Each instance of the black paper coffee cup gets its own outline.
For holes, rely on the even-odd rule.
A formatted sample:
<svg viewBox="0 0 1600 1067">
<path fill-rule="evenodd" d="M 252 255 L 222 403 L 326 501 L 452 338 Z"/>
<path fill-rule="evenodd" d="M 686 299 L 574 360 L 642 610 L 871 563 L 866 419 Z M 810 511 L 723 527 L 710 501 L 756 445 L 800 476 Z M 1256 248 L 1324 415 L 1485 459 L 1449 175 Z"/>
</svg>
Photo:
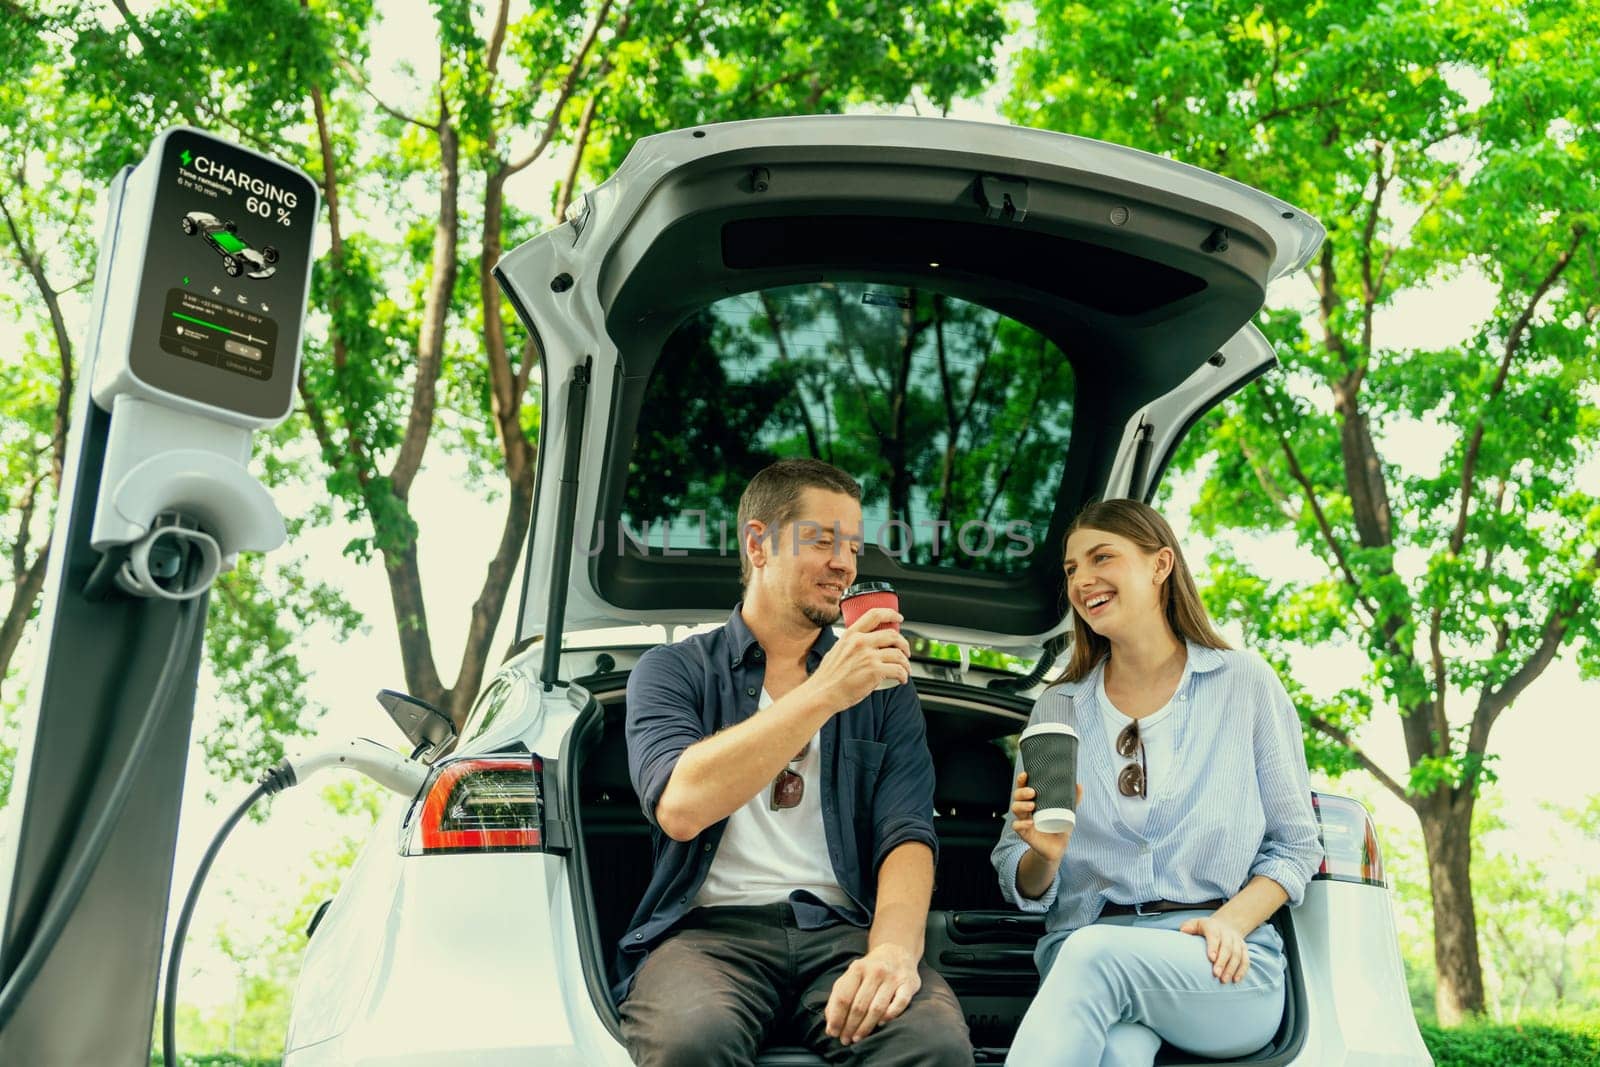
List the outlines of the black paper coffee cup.
<svg viewBox="0 0 1600 1067">
<path fill-rule="evenodd" d="M 1036 806 L 1033 821 L 1037 829 L 1046 833 L 1064 833 L 1075 825 L 1078 737 L 1074 729 L 1067 724 L 1046 722 L 1031 725 L 1022 733 L 1019 746 L 1023 767 L 1028 776 L 1027 785 L 1034 789 Z"/>
</svg>

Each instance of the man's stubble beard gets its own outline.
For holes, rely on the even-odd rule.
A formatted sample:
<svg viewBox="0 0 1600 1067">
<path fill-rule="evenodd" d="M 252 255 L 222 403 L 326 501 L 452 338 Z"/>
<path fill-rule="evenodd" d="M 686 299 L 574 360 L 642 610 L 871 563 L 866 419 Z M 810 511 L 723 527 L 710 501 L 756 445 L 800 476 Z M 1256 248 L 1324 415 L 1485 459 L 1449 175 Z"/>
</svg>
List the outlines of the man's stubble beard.
<svg viewBox="0 0 1600 1067">
<path fill-rule="evenodd" d="M 796 597 L 794 602 L 800 611 L 811 624 L 819 628 L 828 628 L 839 622 L 842 617 L 842 611 L 838 605 L 831 605 L 820 607 L 816 607 L 801 597 Z"/>
<path fill-rule="evenodd" d="M 829 628 L 842 618 L 842 611 L 836 607 L 820 609 L 807 605 L 801 605 L 801 611 L 808 621 L 819 628 Z"/>
</svg>

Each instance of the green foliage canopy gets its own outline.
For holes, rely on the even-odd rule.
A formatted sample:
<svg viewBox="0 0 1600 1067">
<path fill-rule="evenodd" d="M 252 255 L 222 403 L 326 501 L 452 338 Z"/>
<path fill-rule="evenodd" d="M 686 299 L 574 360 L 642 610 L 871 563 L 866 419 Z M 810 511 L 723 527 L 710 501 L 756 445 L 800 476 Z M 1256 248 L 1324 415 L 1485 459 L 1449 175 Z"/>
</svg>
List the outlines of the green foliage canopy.
<svg viewBox="0 0 1600 1067">
<path fill-rule="evenodd" d="M 1220 616 L 1242 619 L 1251 641 L 1289 678 L 1296 649 L 1338 641 L 1361 648 L 1371 667 L 1362 682 L 1326 697 L 1295 689 L 1316 761 L 1332 772 L 1360 766 L 1417 810 L 1429 848 L 1444 996 L 1469 1012 L 1482 1006 L 1471 913 L 1466 843 L 1476 791 L 1492 777 L 1491 727 L 1564 648 L 1590 677 L 1600 676 L 1600 491 L 1593 482 L 1600 428 L 1600 359 L 1592 327 L 1600 313 L 1599 113 L 1591 100 L 1600 76 L 1600 10 L 1593 4 L 1334 1 L 1301 9 L 1232 0 L 1197 7 L 1045 0 L 1036 7 L 1037 46 L 1024 50 L 1008 111 L 1019 120 L 1145 148 L 1222 172 L 1296 202 L 1328 225 L 1328 240 L 1308 272 L 1312 290 L 1262 316 L 1284 370 L 1243 394 L 1206 423 L 1180 462 L 1206 472 L 1196 520 L 1205 531 L 1286 532 L 1327 566 L 1323 578 L 1269 583 L 1240 549 L 1212 561 L 1208 599 Z M 1462 310 L 1463 337 L 1434 345 L 1405 341 L 1395 323 L 1408 294 L 1463 276 L 1493 291 L 1487 306 Z M 1392 773 L 1362 750 L 1356 733 L 1381 705 L 1401 712 L 1408 767 Z"/>
</svg>

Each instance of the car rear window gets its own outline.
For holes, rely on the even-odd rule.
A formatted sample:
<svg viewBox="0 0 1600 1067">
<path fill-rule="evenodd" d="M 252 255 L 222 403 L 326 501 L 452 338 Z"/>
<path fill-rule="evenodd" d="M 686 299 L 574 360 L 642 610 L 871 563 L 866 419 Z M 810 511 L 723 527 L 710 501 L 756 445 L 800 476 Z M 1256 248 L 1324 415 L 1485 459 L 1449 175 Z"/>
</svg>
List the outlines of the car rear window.
<svg viewBox="0 0 1600 1067">
<path fill-rule="evenodd" d="M 826 281 L 731 295 L 694 312 L 667 337 L 645 394 L 625 489 L 622 535 L 658 550 L 735 553 L 738 496 L 753 473 L 777 459 L 814 456 L 854 475 L 863 487 L 864 537 L 910 567 L 1009 573 L 1024 572 L 1051 518 L 1071 432 L 1076 383 L 1065 355 L 1043 334 L 988 307 L 932 290 L 862 282 Z"/>
</svg>

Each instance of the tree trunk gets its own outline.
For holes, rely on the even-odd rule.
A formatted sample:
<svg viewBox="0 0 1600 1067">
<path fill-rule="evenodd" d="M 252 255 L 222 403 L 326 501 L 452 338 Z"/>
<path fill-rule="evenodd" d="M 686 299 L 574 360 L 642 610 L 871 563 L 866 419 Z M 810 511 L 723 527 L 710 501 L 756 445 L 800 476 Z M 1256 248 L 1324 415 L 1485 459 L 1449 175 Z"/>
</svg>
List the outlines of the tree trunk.
<svg viewBox="0 0 1600 1067">
<path fill-rule="evenodd" d="M 473 606 L 466 645 L 456 680 L 450 691 L 450 705 L 446 708 L 459 730 L 464 728 L 467 716 L 481 687 L 490 651 L 489 645 L 504 608 L 521 547 L 525 541 L 532 517 L 535 447 L 525 442 L 516 450 L 519 458 L 507 462 L 510 488 L 500 542 L 487 570 L 480 594 Z"/>
<path fill-rule="evenodd" d="M 460 138 L 442 90 L 436 134 L 440 156 L 440 207 L 435 229 L 431 266 L 416 344 L 416 367 L 407 425 L 384 491 L 394 499 L 367 505 L 376 527 L 385 507 L 410 517 L 409 496 L 431 434 L 437 401 L 437 385 L 445 354 L 445 340 L 458 270 L 457 253 L 459 226 Z M 442 710 L 451 709 L 453 697 L 440 678 L 433 653 L 419 569 L 415 528 L 411 529 L 402 548 L 384 547 L 383 554 L 396 620 L 403 668 L 409 692 Z"/>
<path fill-rule="evenodd" d="M 58 499 L 65 464 L 74 386 L 74 357 L 70 332 L 60 300 L 61 292 L 51 285 L 45 273 L 44 259 L 24 238 L 24 230 L 0 200 L 0 212 L 16 256 L 22 261 L 47 309 L 56 346 L 59 374 L 51 446 L 50 482 Z M 39 603 L 47 573 L 50 538 L 49 527 L 31 565 L 25 565 L 39 485 L 36 479 L 19 502 L 14 498 L 7 503 L 18 507 L 16 540 L 11 551 L 11 580 L 14 587 L 12 601 L 0 626 L 0 682 L 9 674 L 12 660 Z"/>
<path fill-rule="evenodd" d="M 13 658 L 39 601 L 46 577 L 49 546 L 47 542 L 38 552 L 32 564 L 20 573 L 13 573 L 14 589 L 12 600 L 0 628 L 0 680 L 4 679 L 9 672 Z M 18 533 L 19 542 L 28 535 L 27 528 L 25 523 Z"/>
<path fill-rule="evenodd" d="M 1433 796 L 1419 800 L 1418 810 L 1428 862 L 1434 921 L 1435 959 L 1437 974 L 1436 1009 L 1440 1024 L 1453 1025 L 1484 1011 L 1484 992 L 1470 877 L 1470 823 L 1474 799 L 1469 794 L 1462 798 L 1453 797 L 1450 787 L 1441 786 Z"/>
<path fill-rule="evenodd" d="M 408 693 L 442 710 L 448 711 L 452 705 L 452 694 L 442 683 L 434 660 L 418 561 L 417 541 L 413 538 L 403 548 L 383 551 L 383 556 L 396 622 L 400 654 Z"/>
</svg>

